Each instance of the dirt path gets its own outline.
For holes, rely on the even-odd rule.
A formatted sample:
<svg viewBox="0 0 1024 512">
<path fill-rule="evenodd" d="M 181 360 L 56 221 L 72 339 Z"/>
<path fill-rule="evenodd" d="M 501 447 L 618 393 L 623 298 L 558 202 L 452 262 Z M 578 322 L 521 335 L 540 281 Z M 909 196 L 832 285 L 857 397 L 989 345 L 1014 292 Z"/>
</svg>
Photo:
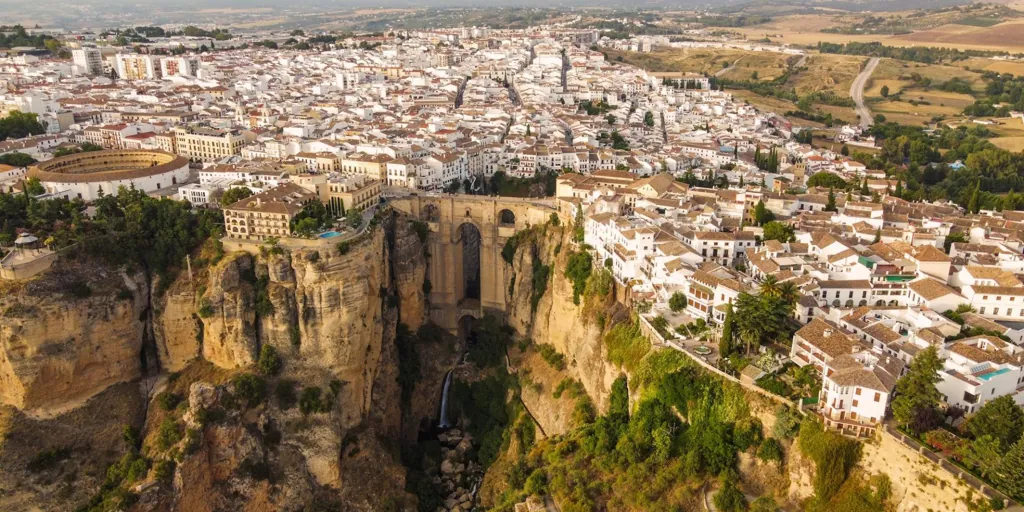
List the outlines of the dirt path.
<svg viewBox="0 0 1024 512">
<path fill-rule="evenodd" d="M 729 66 L 720 70 L 713 75 L 716 77 L 722 76 L 735 68 L 742 59 L 742 57 L 739 58 Z"/>
<path fill-rule="evenodd" d="M 856 104 L 856 112 L 860 119 L 860 126 L 865 129 L 870 127 L 874 123 L 871 111 L 865 104 L 863 96 L 865 86 L 879 63 L 880 59 L 874 56 L 868 63 L 851 85 L 850 95 Z"/>
</svg>

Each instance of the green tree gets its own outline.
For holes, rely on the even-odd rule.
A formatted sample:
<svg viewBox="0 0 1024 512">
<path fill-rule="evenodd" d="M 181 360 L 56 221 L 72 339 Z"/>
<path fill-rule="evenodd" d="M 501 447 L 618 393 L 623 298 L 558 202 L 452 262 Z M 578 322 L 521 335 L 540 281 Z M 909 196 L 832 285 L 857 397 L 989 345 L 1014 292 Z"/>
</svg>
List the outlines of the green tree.
<svg viewBox="0 0 1024 512">
<path fill-rule="evenodd" d="M 653 112 L 649 111 L 647 111 L 644 116 L 644 124 L 649 127 L 653 127 L 655 123 L 654 121 L 654 117 Z"/>
<path fill-rule="evenodd" d="M 824 171 L 816 173 L 807 179 L 807 186 L 812 187 L 833 188 L 844 189 L 848 186 L 845 180 L 844 180 L 839 176 L 830 172 Z"/>
<path fill-rule="evenodd" d="M 880 93 L 883 98 L 888 98 L 890 91 L 889 87 L 887 85 L 883 85 L 880 90 Z"/>
<path fill-rule="evenodd" d="M 761 496 L 751 503 L 749 511 L 752 512 L 780 512 L 781 510 L 775 501 L 771 496 Z"/>
<path fill-rule="evenodd" d="M 979 200 L 980 190 L 980 180 L 976 182 L 976 183 L 971 193 L 970 198 L 967 204 L 967 209 L 968 213 L 972 213 L 977 214 L 980 210 L 980 204 Z"/>
<path fill-rule="evenodd" d="M 1001 448 L 999 441 L 990 435 L 983 435 L 973 440 L 967 447 L 963 454 L 963 458 L 964 462 L 973 467 L 985 478 L 991 477 L 1000 467 L 1002 460 L 1002 454 L 1006 452 Z"/>
<path fill-rule="evenodd" d="M 747 505 L 746 498 L 736 485 L 736 477 L 724 475 L 720 479 L 720 487 L 712 500 L 717 510 L 724 512 L 742 512 L 747 510 Z"/>
<path fill-rule="evenodd" d="M 36 196 L 46 193 L 46 191 L 38 177 L 31 177 L 24 181 L 24 191 L 31 195 Z"/>
<path fill-rule="evenodd" d="M 327 227 L 331 224 L 330 216 L 323 203 L 318 200 L 312 200 L 306 204 L 300 212 L 292 219 L 291 228 L 294 233 L 300 236 L 310 236 L 319 231 Z"/>
<path fill-rule="evenodd" d="M 833 212 L 837 212 L 836 198 L 834 190 L 830 188 L 827 198 L 827 203 L 825 207 L 825 211 Z"/>
<path fill-rule="evenodd" d="M 36 114 L 11 111 L 6 117 L 0 118 L 0 141 L 10 138 L 18 139 L 33 135 L 38 135 L 45 132 L 45 126 L 39 122 Z"/>
<path fill-rule="evenodd" d="M 1024 437 L 1015 443 L 1005 455 L 995 476 L 995 480 L 1001 490 L 1009 495 L 1016 500 L 1020 501 L 1024 500 Z"/>
<path fill-rule="evenodd" d="M 1005 395 L 988 402 L 975 414 L 968 418 L 966 428 L 976 439 L 987 435 L 998 442 L 998 451 L 1005 452 L 1024 434 L 1024 410 L 1016 404 L 1011 395 Z"/>
<path fill-rule="evenodd" d="M 733 331 L 734 326 L 733 309 L 733 305 L 727 302 L 726 306 L 725 319 L 724 317 L 722 332 L 719 341 L 719 347 L 720 357 L 725 358 L 730 356 L 734 350 Z"/>
<path fill-rule="evenodd" d="M 37 162 L 38 161 L 25 153 L 15 152 L 12 152 L 0 155 L 0 164 L 10 165 L 14 167 L 26 167 Z"/>
<path fill-rule="evenodd" d="M 345 213 L 345 221 L 348 226 L 353 229 L 357 228 L 361 225 L 362 221 L 362 215 L 360 210 L 353 208 L 349 208 Z"/>
<path fill-rule="evenodd" d="M 753 216 L 754 223 L 758 226 L 762 226 L 767 223 L 773 221 L 775 217 L 773 213 L 767 209 L 762 200 L 759 200 L 754 209 Z"/>
<path fill-rule="evenodd" d="M 945 237 L 944 244 L 944 249 L 947 254 L 950 252 L 951 246 L 954 243 L 964 243 L 969 241 L 969 239 L 964 233 L 958 232 L 951 232 Z"/>
<path fill-rule="evenodd" d="M 769 240 L 776 240 L 783 243 L 795 241 L 795 229 L 791 226 L 778 221 L 773 221 L 766 223 L 763 227 L 762 239 L 766 241 Z"/>
<path fill-rule="evenodd" d="M 669 305 L 670 309 L 674 312 L 679 312 L 686 308 L 687 304 L 687 300 L 686 295 L 679 291 L 673 293 L 669 300 Z"/>
<path fill-rule="evenodd" d="M 892 403 L 893 416 L 899 425 L 918 435 L 929 427 L 926 420 L 939 404 L 941 396 L 935 385 L 941 380 L 939 373 L 943 366 L 935 347 L 930 346 L 918 354 L 913 360 L 907 373 L 897 381 L 895 392 L 896 396 Z"/>
<path fill-rule="evenodd" d="M 257 367 L 260 373 L 265 376 L 275 376 L 280 370 L 282 363 L 281 359 L 276 349 L 271 345 L 265 344 L 261 349 L 257 364 Z"/>
<path fill-rule="evenodd" d="M 241 200 L 252 196 L 253 194 L 250 188 L 244 187 L 233 187 L 225 191 L 220 200 L 220 204 L 223 206 L 229 206 Z"/>
<path fill-rule="evenodd" d="M 580 305 L 580 297 L 585 288 L 587 280 L 590 276 L 593 264 L 592 257 L 589 252 L 585 251 L 571 253 L 564 274 L 573 284 L 573 300 L 576 305 Z"/>
</svg>

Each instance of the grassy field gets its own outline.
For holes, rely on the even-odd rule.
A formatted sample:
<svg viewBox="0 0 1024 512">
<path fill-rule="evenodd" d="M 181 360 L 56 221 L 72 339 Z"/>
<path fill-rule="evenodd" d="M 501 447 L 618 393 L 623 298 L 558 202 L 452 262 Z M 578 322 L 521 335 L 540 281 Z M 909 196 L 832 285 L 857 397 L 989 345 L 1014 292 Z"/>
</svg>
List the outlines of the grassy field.
<svg viewBox="0 0 1024 512">
<path fill-rule="evenodd" d="M 770 80 L 784 73 L 787 67 L 787 60 L 793 56 L 772 52 L 761 52 L 722 48 L 710 49 L 681 49 L 668 48 L 644 53 L 613 50 L 604 50 L 609 61 L 620 61 L 654 72 L 681 72 L 714 74 L 734 64 L 736 68 L 726 73 L 726 78 L 741 80 L 749 80 L 753 72 L 757 72 L 760 80 Z"/>
<path fill-rule="evenodd" d="M 1018 52 L 1024 50 L 1024 20 L 1018 20 L 1009 21 L 988 27 L 954 24 L 944 25 L 936 28 L 896 37 L 895 41 L 907 42 L 932 46 L 939 46 L 966 49 L 992 49 Z"/>
<path fill-rule="evenodd" d="M 801 96 L 815 92 L 830 91 L 842 97 L 849 97 L 850 86 L 861 70 L 863 64 L 868 58 L 857 56 L 833 55 L 820 54 L 809 56 L 805 66 L 806 69 L 792 77 L 789 84 L 796 89 L 797 94 Z"/>
<path fill-rule="evenodd" d="M 1020 137 L 1002 137 L 990 139 L 991 142 L 998 147 L 1013 152 L 1019 152 L 1024 151 L 1024 136 Z"/>
<path fill-rule="evenodd" d="M 975 58 L 966 60 L 961 64 L 973 70 L 987 71 L 999 73 L 1008 73 L 1020 76 L 1024 76 L 1024 61 L 1005 61 L 982 58 Z"/>
<path fill-rule="evenodd" d="M 798 57 L 774 52 L 747 52 L 734 61 L 735 67 L 722 75 L 722 78 L 733 80 L 747 80 L 752 79 L 753 73 L 757 72 L 758 80 L 765 81 L 770 81 L 784 74 L 789 67 L 789 63 L 798 59 Z"/>
<path fill-rule="evenodd" d="M 822 33 L 822 29 L 830 27 L 848 27 L 862 20 L 864 15 L 848 14 L 837 15 L 819 14 L 786 16 L 774 19 L 768 23 L 750 27 L 731 29 L 751 39 L 769 38 L 774 42 L 795 45 L 815 45 L 819 42 L 826 41 L 836 43 L 877 41 L 890 46 L 924 46 L 997 51 L 1024 52 L 1024 19 L 1014 19 L 987 27 L 950 23 L 899 35 L 869 34 L 844 34 Z"/>
</svg>

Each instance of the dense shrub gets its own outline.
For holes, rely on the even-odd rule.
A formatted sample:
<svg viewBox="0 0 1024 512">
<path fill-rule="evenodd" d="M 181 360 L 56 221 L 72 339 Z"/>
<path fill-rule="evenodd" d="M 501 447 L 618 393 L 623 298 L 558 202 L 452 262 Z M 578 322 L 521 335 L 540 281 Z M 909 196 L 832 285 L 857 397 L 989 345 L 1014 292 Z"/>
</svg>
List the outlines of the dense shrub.
<svg viewBox="0 0 1024 512">
<path fill-rule="evenodd" d="M 281 359 L 277 351 L 272 345 L 264 344 L 261 349 L 257 365 L 258 372 L 265 376 L 274 376 L 280 371 L 282 364 Z"/>
<path fill-rule="evenodd" d="M 247 407 L 255 407 L 265 400 L 267 389 L 266 381 L 261 377 L 257 375 L 247 373 L 243 373 L 235 376 L 232 380 L 235 396 L 246 403 Z"/>
</svg>

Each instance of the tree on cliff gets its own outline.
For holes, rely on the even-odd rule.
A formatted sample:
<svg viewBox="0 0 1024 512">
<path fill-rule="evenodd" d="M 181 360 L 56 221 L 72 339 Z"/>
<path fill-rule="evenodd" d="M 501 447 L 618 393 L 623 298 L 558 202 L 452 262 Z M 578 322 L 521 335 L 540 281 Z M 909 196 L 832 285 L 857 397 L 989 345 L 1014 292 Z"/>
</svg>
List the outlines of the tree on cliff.
<svg viewBox="0 0 1024 512">
<path fill-rule="evenodd" d="M 918 435 L 934 426 L 941 395 L 935 386 L 941 379 L 939 372 L 943 366 L 934 345 L 919 353 L 912 361 L 908 373 L 898 380 L 896 386 L 896 396 L 892 403 L 893 415 L 899 425 Z"/>
</svg>

